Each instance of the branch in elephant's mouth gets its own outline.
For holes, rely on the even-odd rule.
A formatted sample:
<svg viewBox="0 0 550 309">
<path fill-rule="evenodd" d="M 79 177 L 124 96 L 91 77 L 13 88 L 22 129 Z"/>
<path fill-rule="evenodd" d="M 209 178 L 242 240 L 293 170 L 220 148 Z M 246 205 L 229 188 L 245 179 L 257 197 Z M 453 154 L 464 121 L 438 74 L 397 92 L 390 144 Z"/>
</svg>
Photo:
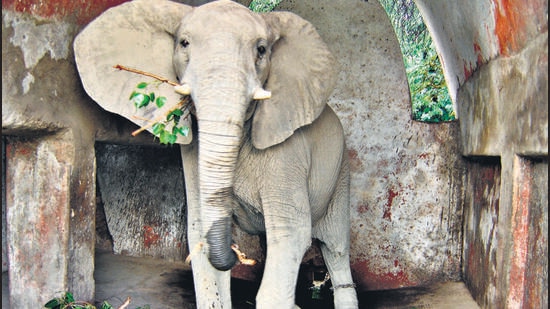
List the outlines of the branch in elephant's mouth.
<svg viewBox="0 0 550 309">
<path fill-rule="evenodd" d="M 256 264 L 256 262 L 254 259 L 250 259 L 246 258 L 246 254 L 245 254 L 241 251 L 239 249 L 238 245 L 232 243 L 231 248 L 236 254 L 241 264 L 246 265 L 252 266 Z M 203 246 L 203 242 L 199 242 L 193 249 L 188 256 L 185 261 L 188 265 L 190 263 L 194 255 L 195 255 L 201 250 Z"/>
</svg>

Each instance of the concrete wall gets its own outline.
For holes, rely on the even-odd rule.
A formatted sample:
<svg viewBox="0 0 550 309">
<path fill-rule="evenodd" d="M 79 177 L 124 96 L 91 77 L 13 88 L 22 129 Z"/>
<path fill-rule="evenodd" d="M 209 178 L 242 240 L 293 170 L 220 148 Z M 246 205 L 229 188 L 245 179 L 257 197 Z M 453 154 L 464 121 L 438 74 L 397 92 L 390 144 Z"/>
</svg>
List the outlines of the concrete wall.
<svg viewBox="0 0 550 309">
<path fill-rule="evenodd" d="M 12 308 L 38 308 L 61 291 L 71 291 L 78 299 L 91 300 L 94 294 L 94 267 L 96 168 L 94 145 L 96 140 L 109 140 L 115 142 L 124 142 L 130 139 L 131 126 L 114 116 L 104 112 L 86 96 L 80 84 L 72 54 L 72 41 L 80 26 L 73 15 L 58 5 L 4 1 L 2 12 L 2 136 L 5 155 L 3 210 L 7 221 L 3 242 L 3 266 L 7 265 L 9 276 L 10 301 Z M 134 140 L 150 144 L 153 138 L 144 136 Z M 58 16 L 50 12 L 58 10 Z"/>
<path fill-rule="evenodd" d="M 185 194 L 180 150 L 178 146 L 156 147 L 150 147 L 131 145 L 117 145 L 102 143 L 96 143 L 96 150 L 98 190 L 105 214 L 107 226 L 113 243 L 111 250 L 116 254 L 121 254 L 133 256 L 147 256 L 169 260 L 182 260 L 188 253 L 187 248 Z"/>
<path fill-rule="evenodd" d="M 548 0 L 510 1 L 482 1 L 454 2 L 431 0 L 416 0 L 439 49 L 448 80 L 453 88 L 458 117 L 460 121 L 460 137 L 462 154 L 467 157 L 468 166 L 464 191 L 464 232 L 463 277 L 477 302 L 484 308 L 548 308 L 548 271 L 547 252 L 548 189 Z"/>
<path fill-rule="evenodd" d="M 465 280 L 478 303 L 487 308 L 547 306 L 547 158 L 548 154 L 547 1 L 533 0 L 521 2 L 481 1 L 459 2 L 416 0 L 437 43 L 460 121 L 441 124 L 412 122 L 409 94 L 399 47 L 388 19 L 377 1 L 283 1 L 277 9 L 294 11 L 312 22 L 340 61 L 341 71 L 338 83 L 329 103 L 335 108 L 346 129 L 352 170 L 352 268 L 359 289 L 372 290 L 424 285 L 436 281 Z M 123 144 L 157 145 L 150 135 L 129 136 L 134 127 L 127 121 L 101 110 L 86 95 L 79 84 L 71 49 L 72 40 L 80 28 L 108 7 L 122 1 L 59 1 L 2 1 L 2 133 L 5 152 L 3 199 L 7 224 L 3 244 L 3 263 L 10 274 L 10 297 L 13 308 L 37 307 L 60 291 L 72 291 L 77 298 L 92 300 L 94 291 L 93 269 L 96 187 L 96 141 Z M 237 231 L 250 257 L 262 258 L 256 238 L 243 236 Z M 131 234 L 120 233 L 113 241 L 122 243 L 145 226 L 137 211 L 129 221 L 137 229 Z M 323 266 L 314 247 L 303 260 L 306 265 Z M 234 275 L 253 279 L 258 275 L 253 269 L 236 268 Z M 127 246 L 139 254 L 150 255 L 143 242 Z M 178 228 L 178 213 L 163 229 Z M 168 251 L 178 242 L 172 241 L 155 249 Z M 107 220 L 119 221 L 115 210 Z M 38 264 L 47 266 L 39 269 L 30 267 Z"/>
</svg>

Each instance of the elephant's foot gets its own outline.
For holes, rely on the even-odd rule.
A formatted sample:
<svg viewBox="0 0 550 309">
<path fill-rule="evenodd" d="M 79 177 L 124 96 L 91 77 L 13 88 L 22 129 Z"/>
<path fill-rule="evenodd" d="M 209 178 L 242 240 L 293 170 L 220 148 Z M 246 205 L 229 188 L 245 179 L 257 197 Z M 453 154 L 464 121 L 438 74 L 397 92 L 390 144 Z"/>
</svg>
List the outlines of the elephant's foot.
<svg viewBox="0 0 550 309">
<path fill-rule="evenodd" d="M 212 266 L 208 260 L 206 252 L 202 243 L 198 242 L 192 250 L 189 257 L 191 262 L 191 267 L 193 272 L 195 292 L 197 308 L 232 308 L 230 289 L 230 271 L 219 271 L 212 267 Z"/>
<path fill-rule="evenodd" d="M 336 309 L 358 309 L 358 304 L 357 295 L 353 284 L 348 285 L 336 287 L 334 290 L 334 304 Z"/>
</svg>

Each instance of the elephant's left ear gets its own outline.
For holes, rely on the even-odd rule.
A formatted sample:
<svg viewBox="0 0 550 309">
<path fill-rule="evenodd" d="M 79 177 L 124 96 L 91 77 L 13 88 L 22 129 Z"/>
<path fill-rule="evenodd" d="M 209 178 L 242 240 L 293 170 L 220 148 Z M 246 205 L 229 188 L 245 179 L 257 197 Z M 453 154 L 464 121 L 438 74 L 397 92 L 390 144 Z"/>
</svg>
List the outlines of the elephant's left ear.
<svg viewBox="0 0 550 309">
<path fill-rule="evenodd" d="M 321 113 L 325 107 L 327 99 L 334 87 L 338 73 L 337 62 L 311 23 L 290 12 L 270 12 L 262 15 L 273 32 L 279 39 L 274 44 L 272 50 L 270 73 L 265 88 L 273 93 L 270 99 L 260 101 L 254 115 L 252 129 L 252 140 L 255 147 L 259 149 L 264 149 L 282 142 L 292 135 L 300 127 L 311 124 Z"/>
<path fill-rule="evenodd" d="M 166 111 L 179 102 L 180 98 L 168 84 L 163 84 L 156 88 L 135 89 L 141 82 L 155 82 L 153 78 L 131 72 L 114 69 L 116 64 L 147 72 L 172 80 L 176 78 L 173 65 L 174 34 L 184 15 L 191 11 L 193 7 L 166 0 L 133 0 L 111 8 L 100 15 L 82 30 L 75 39 L 74 48 L 76 65 L 84 88 L 90 97 L 106 110 L 120 115 L 141 126 L 147 126 L 152 119 L 165 118 Z M 136 108 L 129 98 L 136 89 L 138 93 L 153 91 L 155 98 L 167 97 L 162 111 L 153 102 L 141 108 Z M 186 137 L 179 135 L 175 143 L 188 144 L 191 140 L 191 129 Z M 182 118 L 177 125 L 189 127 L 192 125 Z"/>
</svg>

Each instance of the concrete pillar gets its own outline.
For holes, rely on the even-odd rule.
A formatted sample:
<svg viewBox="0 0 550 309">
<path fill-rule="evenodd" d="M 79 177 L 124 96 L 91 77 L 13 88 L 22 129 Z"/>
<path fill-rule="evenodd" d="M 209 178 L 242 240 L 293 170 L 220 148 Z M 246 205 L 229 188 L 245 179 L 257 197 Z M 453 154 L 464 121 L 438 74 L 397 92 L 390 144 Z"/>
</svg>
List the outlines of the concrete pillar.
<svg viewBox="0 0 550 309">
<path fill-rule="evenodd" d="M 6 210 L 9 269 L 10 304 L 12 308 L 40 308 L 51 298 L 60 292 L 68 290 L 68 267 L 69 219 L 71 215 L 70 200 L 71 167 L 75 152 L 74 145 L 66 138 L 51 136 L 46 138 L 25 140 L 26 139 L 8 139 L 6 150 Z"/>
<path fill-rule="evenodd" d="M 484 308 L 543 308 L 548 306 L 548 282 L 547 263 L 548 172 L 548 37 L 546 32 L 534 38 L 519 52 L 511 56 L 496 58 L 477 70 L 475 74 L 459 89 L 462 153 L 474 162 L 468 169 L 468 184 L 465 189 L 465 205 L 463 269 L 463 277 L 476 301 Z"/>
</svg>

